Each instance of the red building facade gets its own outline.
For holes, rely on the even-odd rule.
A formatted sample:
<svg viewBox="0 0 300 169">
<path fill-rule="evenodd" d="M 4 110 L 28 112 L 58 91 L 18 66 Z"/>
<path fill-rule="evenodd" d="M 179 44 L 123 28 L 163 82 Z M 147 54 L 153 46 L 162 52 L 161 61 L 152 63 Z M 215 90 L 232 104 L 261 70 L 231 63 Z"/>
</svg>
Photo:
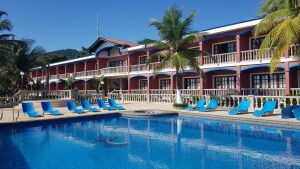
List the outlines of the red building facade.
<svg viewBox="0 0 300 169">
<path fill-rule="evenodd" d="M 147 48 L 143 45 L 122 41 L 105 38 L 100 38 L 88 49 L 93 55 L 51 64 L 49 90 L 63 90 L 63 85 L 58 81 L 71 75 L 76 78 L 76 89 L 83 92 L 94 92 L 91 86 L 91 79 L 95 76 L 104 76 L 104 82 L 103 89 L 106 94 L 115 90 L 120 90 L 131 93 L 148 93 L 152 94 L 161 93 L 174 93 L 175 85 L 175 77 L 178 76 L 179 80 L 179 87 L 183 93 L 191 93 L 199 95 L 209 94 L 218 95 L 234 94 L 247 95 L 272 95 L 276 96 L 285 95 L 296 95 L 300 89 L 300 62 L 296 60 L 294 56 L 297 46 L 295 45 L 290 47 L 281 58 L 281 62 L 277 67 L 276 72 L 270 75 L 269 68 L 269 64 L 272 53 L 272 49 L 264 54 L 259 55 L 258 50 L 263 39 L 264 35 L 254 38 L 252 32 L 253 28 L 261 20 L 253 20 L 242 22 L 211 29 L 203 31 L 206 36 L 200 41 L 195 43 L 190 47 L 212 53 L 210 57 L 200 55 L 197 59 L 200 68 L 204 70 L 205 76 L 201 77 L 196 73 L 191 70 L 187 70 L 177 75 L 172 67 L 167 67 L 154 75 L 153 69 L 154 65 L 159 62 L 159 58 L 146 66 L 146 59 L 156 50 L 151 48 Z M 38 68 L 31 70 L 30 77 L 34 80 L 40 79 L 44 82 L 45 78 L 45 72 Z"/>
</svg>

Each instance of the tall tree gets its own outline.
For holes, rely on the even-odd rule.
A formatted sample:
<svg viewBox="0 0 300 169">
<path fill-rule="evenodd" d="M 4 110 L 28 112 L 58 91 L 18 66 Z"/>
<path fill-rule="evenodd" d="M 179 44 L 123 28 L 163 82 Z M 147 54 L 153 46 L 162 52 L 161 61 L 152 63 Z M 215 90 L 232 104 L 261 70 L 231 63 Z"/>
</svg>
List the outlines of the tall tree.
<svg viewBox="0 0 300 169">
<path fill-rule="evenodd" d="M 12 27 L 12 26 L 11 22 L 7 19 L 2 20 L 3 17 L 8 15 L 7 14 L 7 13 L 3 11 L 0 10 L 0 32 L 5 31 L 11 31 Z M 0 35 L 0 40 L 6 40 L 14 35 L 6 33 L 5 33 L 1 34 Z"/>
<path fill-rule="evenodd" d="M 189 49 L 189 46 L 196 42 L 202 35 L 193 30 L 191 27 L 193 20 L 196 14 L 194 11 L 185 18 L 183 18 L 183 10 L 173 7 L 167 9 L 166 13 L 160 21 L 155 19 L 150 21 L 150 25 L 156 28 L 158 32 L 160 39 L 159 41 L 147 39 L 143 41 L 149 46 L 153 46 L 159 49 L 158 51 L 151 55 L 149 59 L 147 60 L 147 64 L 150 64 L 154 58 L 160 58 L 160 62 L 154 68 L 154 73 L 162 69 L 167 65 L 170 65 L 175 68 L 176 72 L 176 88 L 177 92 L 176 103 L 182 103 L 179 89 L 178 72 L 184 72 L 186 68 L 190 68 L 194 70 L 201 75 L 203 74 L 202 70 L 199 68 L 199 64 L 196 59 L 202 51 L 194 49 Z"/>
<path fill-rule="evenodd" d="M 256 37 L 262 34 L 267 33 L 267 34 L 262 43 L 260 47 L 260 53 L 267 52 L 270 48 L 274 48 L 274 53 L 271 59 L 270 64 L 270 71 L 273 72 L 278 64 L 280 63 L 280 59 L 283 55 L 286 50 L 288 50 L 290 45 L 296 44 L 300 42 L 300 0 L 264 0 L 260 8 L 259 15 L 263 18 L 258 25 L 254 28 L 254 34 Z M 295 52 L 300 54 L 299 49 Z"/>
<path fill-rule="evenodd" d="M 65 90 L 70 90 L 75 88 L 76 82 L 75 78 L 71 76 L 68 76 L 66 80 L 62 79 L 58 80 L 63 84 Z"/>
<path fill-rule="evenodd" d="M 95 90 L 96 90 L 97 93 L 99 93 L 101 89 L 103 80 L 104 78 L 104 76 L 99 76 L 101 77 L 93 77 L 91 83 L 91 87 Z"/>
</svg>

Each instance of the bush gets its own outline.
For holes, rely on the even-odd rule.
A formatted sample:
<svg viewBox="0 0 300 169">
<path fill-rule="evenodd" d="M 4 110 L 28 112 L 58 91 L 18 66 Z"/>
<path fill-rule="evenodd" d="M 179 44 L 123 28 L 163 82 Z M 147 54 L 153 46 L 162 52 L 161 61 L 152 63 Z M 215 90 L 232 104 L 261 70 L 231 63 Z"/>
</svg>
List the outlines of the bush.
<svg viewBox="0 0 300 169">
<path fill-rule="evenodd" d="M 173 106 L 175 108 L 184 108 L 188 107 L 188 103 L 184 103 L 180 104 L 174 103 Z"/>
</svg>

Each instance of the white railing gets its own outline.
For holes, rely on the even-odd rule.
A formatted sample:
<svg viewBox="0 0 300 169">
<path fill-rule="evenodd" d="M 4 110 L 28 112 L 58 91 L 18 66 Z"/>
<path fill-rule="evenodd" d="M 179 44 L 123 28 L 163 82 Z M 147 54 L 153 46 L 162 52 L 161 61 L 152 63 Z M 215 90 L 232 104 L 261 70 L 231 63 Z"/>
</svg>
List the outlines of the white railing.
<svg viewBox="0 0 300 169">
<path fill-rule="evenodd" d="M 168 103 L 174 103 L 175 99 L 176 99 L 176 95 L 174 94 L 150 94 L 149 97 L 149 102 L 153 102 Z"/>
<path fill-rule="evenodd" d="M 237 94 L 237 90 L 235 89 L 204 89 L 204 95 L 211 95 L 218 96 L 231 95 L 235 95 Z"/>
<path fill-rule="evenodd" d="M 87 76 L 95 76 L 100 74 L 100 71 L 96 70 L 89 70 L 91 71 L 87 71 Z"/>
<path fill-rule="evenodd" d="M 259 49 L 243 51 L 241 53 L 241 61 L 245 61 L 262 60 L 266 60 L 270 59 L 274 52 L 274 48 L 267 50 L 262 53 L 259 53 Z"/>
<path fill-rule="evenodd" d="M 300 97 L 298 96 L 254 96 L 254 101 L 250 104 L 254 104 L 252 105 L 255 109 L 259 108 L 263 108 L 262 107 L 266 100 L 272 101 L 276 101 L 277 103 L 276 108 L 278 109 L 286 107 L 292 105 L 299 105 L 300 103 Z"/>
<path fill-rule="evenodd" d="M 50 75 L 50 80 L 57 79 L 57 75 Z"/>
<path fill-rule="evenodd" d="M 128 66 L 122 66 L 118 67 L 110 67 L 101 69 L 101 74 L 111 74 L 124 73 L 128 73 Z"/>
<path fill-rule="evenodd" d="M 242 95 L 249 95 L 266 96 L 284 96 L 286 93 L 286 89 L 284 88 L 274 88 L 266 89 L 258 88 L 260 89 L 256 88 L 243 88 L 241 89 Z"/>
<path fill-rule="evenodd" d="M 66 76 L 66 74 L 58 74 L 57 78 L 58 76 L 58 79 L 64 79 Z"/>
<path fill-rule="evenodd" d="M 76 77 L 76 73 L 68 73 L 67 72 L 66 77 L 70 77 L 72 75 L 74 77 Z"/>
<path fill-rule="evenodd" d="M 146 97 L 148 97 L 147 94 L 136 94 L 130 93 L 132 94 L 124 94 L 123 96 L 123 100 L 126 101 L 141 102 L 147 102 L 148 98 Z"/>
<path fill-rule="evenodd" d="M 204 56 L 204 63 L 205 65 L 212 64 L 228 63 L 232 63 L 236 62 L 236 60 L 237 52 L 232 52 L 232 53 L 216 54 L 217 55 L 208 56 Z"/>
<path fill-rule="evenodd" d="M 160 63 L 161 62 L 156 62 L 154 63 L 150 63 L 150 70 L 154 70 L 154 67 Z M 162 69 L 172 68 L 173 67 L 169 64 L 167 64 L 163 66 Z"/>
<path fill-rule="evenodd" d="M 291 95 L 294 96 L 300 96 L 300 88 L 291 88 Z"/>
<path fill-rule="evenodd" d="M 69 99 L 71 96 L 71 90 L 65 90 L 47 91 L 37 91 L 31 90 L 33 91 L 27 90 L 23 90 L 25 91 L 22 91 L 23 98 L 21 99 L 26 100 L 31 100 L 48 99 Z"/>
<path fill-rule="evenodd" d="M 85 75 L 85 71 L 80 71 L 82 72 L 76 72 L 75 77 L 84 77 Z"/>
<path fill-rule="evenodd" d="M 150 94 L 172 94 L 175 92 L 170 90 L 170 89 L 150 89 Z"/>
<path fill-rule="evenodd" d="M 199 89 L 180 89 L 180 93 L 183 95 L 199 96 L 200 96 L 201 92 L 201 90 Z M 175 92 L 176 94 L 176 89 Z"/>
<path fill-rule="evenodd" d="M 131 89 L 130 92 L 132 94 L 146 94 L 147 92 L 147 90 L 145 89 Z"/>
<path fill-rule="evenodd" d="M 81 94 L 97 94 L 97 91 L 95 90 L 78 90 L 78 93 Z"/>
<path fill-rule="evenodd" d="M 137 65 L 132 65 L 130 66 L 130 70 L 131 72 L 136 71 L 146 71 L 147 69 L 147 65 L 145 64 L 141 64 Z"/>
</svg>

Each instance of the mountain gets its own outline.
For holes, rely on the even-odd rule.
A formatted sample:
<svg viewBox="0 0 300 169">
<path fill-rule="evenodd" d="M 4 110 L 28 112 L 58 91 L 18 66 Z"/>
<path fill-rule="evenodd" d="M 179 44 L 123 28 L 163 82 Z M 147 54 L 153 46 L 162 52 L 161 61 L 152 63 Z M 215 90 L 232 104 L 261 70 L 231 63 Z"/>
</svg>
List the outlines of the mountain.
<svg viewBox="0 0 300 169">
<path fill-rule="evenodd" d="M 78 51 L 75 49 L 60 49 L 62 50 L 57 50 L 46 53 L 47 54 L 51 54 L 49 55 L 53 54 L 54 55 L 65 56 L 69 59 L 71 59 L 76 58 L 79 52 L 80 51 Z"/>
</svg>

